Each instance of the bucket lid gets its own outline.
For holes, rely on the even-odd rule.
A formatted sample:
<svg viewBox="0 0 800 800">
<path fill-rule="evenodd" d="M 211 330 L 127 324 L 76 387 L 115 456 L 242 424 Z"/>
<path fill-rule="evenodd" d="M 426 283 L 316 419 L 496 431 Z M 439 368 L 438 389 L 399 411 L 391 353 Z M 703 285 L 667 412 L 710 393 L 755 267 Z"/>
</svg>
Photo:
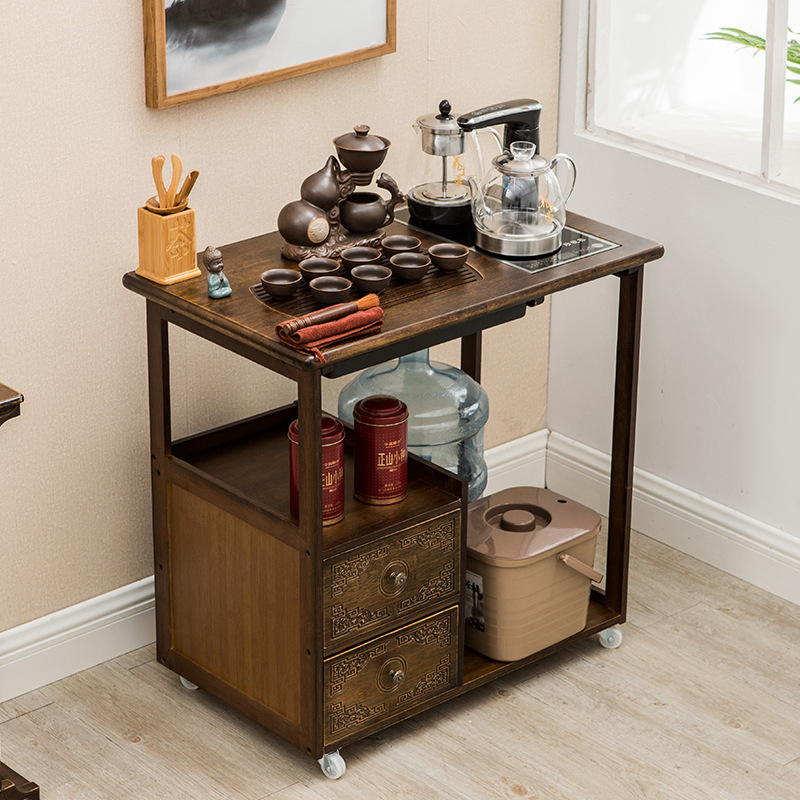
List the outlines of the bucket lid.
<svg viewBox="0 0 800 800">
<path fill-rule="evenodd" d="M 470 504 L 468 515 L 467 545 L 471 555 L 492 563 L 500 561 L 517 563 L 531 559 L 572 544 L 580 537 L 598 532 L 601 523 L 600 515 L 591 509 L 565 497 L 546 489 L 531 487 L 516 487 L 499 492 Z"/>
</svg>

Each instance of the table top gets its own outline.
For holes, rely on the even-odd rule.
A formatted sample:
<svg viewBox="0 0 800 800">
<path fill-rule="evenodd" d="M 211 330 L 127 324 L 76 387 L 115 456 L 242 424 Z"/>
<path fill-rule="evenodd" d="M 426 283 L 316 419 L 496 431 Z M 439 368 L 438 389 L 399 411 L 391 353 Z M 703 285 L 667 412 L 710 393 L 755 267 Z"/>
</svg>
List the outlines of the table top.
<svg viewBox="0 0 800 800">
<path fill-rule="evenodd" d="M 302 296 L 283 300 L 256 297 L 262 271 L 277 267 L 297 267 L 280 254 L 283 238 L 275 232 L 219 247 L 232 292 L 228 298 L 215 299 L 208 297 L 206 273 L 198 256 L 203 275 L 170 285 L 157 284 L 130 272 L 122 277 L 125 287 L 209 330 L 251 346 L 292 370 L 320 370 L 327 376 L 344 374 L 397 356 L 469 334 L 524 315 L 526 308 L 552 293 L 608 275 L 623 273 L 662 256 L 663 246 L 569 212 L 567 222 L 570 227 L 616 243 L 620 246 L 531 274 L 481 252 L 471 251 L 466 268 L 448 275 L 433 271 L 420 283 L 400 286 L 394 282 L 379 296 L 385 314 L 380 334 L 324 348 L 325 364 L 308 353 L 298 352 L 280 342 L 274 332 L 277 323 L 317 308 Z M 419 237 L 425 249 L 440 240 L 436 237 L 394 221 L 386 233 L 409 233 Z"/>
<path fill-rule="evenodd" d="M 23 400 L 23 397 L 21 393 L 4 384 L 0 383 L 0 410 L 9 406 L 20 404 Z"/>
</svg>

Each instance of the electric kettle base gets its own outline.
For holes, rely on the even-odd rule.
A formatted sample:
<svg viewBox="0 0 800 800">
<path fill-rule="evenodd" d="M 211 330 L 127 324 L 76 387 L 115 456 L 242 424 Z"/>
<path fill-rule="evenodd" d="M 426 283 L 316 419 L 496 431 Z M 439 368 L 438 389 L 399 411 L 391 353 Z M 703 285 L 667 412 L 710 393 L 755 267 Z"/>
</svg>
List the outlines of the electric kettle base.
<svg viewBox="0 0 800 800">
<path fill-rule="evenodd" d="M 561 228 L 547 235 L 530 237 L 515 236 L 511 238 L 491 233 L 476 227 L 475 234 L 475 242 L 477 247 L 485 251 L 496 255 L 515 258 L 538 257 L 549 255 L 559 250 L 562 244 L 562 232 Z"/>
<path fill-rule="evenodd" d="M 437 203 L 424 203 L 416 200 L 409 191 L 407 198 L 407 203 L 410 214 L 412 220 L 422 224 L 449 226 L 472 225 L 472 215 L 469 195 L 465 202 Z"/>
</svg>

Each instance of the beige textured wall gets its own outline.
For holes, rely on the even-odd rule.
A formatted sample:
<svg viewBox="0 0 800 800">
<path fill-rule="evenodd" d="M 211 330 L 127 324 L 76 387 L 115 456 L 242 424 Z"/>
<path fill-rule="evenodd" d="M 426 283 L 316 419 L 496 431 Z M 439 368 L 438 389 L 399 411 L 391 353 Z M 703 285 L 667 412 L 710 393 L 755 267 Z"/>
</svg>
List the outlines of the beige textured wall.
<svg viewBox="0 0 800 800">
<path fill-rule="evenodd" d="M 137 265 L 136 208 L 153 192 L 149 158 L 174 151 L 201 174 L 191 199 L 197 211 L 198 247 L 238 240 L 273 229 L 280 206 L 297 197 L 300 181 L 325 162 L 332 137 L 363 121 L 395 142 L 384 168 L 403 184 L 414 139 L 410 123 L 448 96 L 457 112 L 513 97 L 533 96 L 544 102 L 543 151 L 554 152 L 561 0 L 398 0 L 397 54 L 160 112 L 144 105 L 141 4 L 74 0 L 56 10 L 50 0 L 5 0 L 0 18 L 2 136 L 0 140 L 0 309 L 0 380 L 25 393 L 21 416 L 0 429 L 0 631 L 146 577 L 152 573 L 143 299 L 123 289 L 120 277 Z M 292 399 L 294 385 L 188 335 L 173 333 L 174 429 L 178 436 Z M 485 379 L 493 406 L 486 442 L 491 446 L 539 428 L 544 424 L 548 312 L 546 307 L 486 336 Z M 446 345 L 436 356 L 453 362 L 457 349 Z M 326 386 L 326 404 L 335 408 L 335 386 Z"/>
</svg>

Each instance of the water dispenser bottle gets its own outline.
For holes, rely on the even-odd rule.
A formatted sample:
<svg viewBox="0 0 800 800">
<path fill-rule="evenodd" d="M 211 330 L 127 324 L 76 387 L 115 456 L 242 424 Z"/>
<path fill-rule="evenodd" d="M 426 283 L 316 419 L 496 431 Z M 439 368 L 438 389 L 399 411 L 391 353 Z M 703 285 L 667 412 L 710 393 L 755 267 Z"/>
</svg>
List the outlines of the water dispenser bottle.
<svg viewBox="0 0 800 800">
<path fill-rule="evenodd" d="M 392 395 L 408 405 L 408 450 L 454 473 L 469 483 L 469 501 L 480 498 L 488 481 L 483 449 L 483 430 L 488 418 L 489 406 L 487 394 L 481 386 L 460 369 L 438 362 L 430 362 L 429 351 L 425 349 L 365 370 L 342 389 L 338 399 L 338 416 L 352 425 L 354 405 L 360 400 L 371 395 Z"/>
</svg>

